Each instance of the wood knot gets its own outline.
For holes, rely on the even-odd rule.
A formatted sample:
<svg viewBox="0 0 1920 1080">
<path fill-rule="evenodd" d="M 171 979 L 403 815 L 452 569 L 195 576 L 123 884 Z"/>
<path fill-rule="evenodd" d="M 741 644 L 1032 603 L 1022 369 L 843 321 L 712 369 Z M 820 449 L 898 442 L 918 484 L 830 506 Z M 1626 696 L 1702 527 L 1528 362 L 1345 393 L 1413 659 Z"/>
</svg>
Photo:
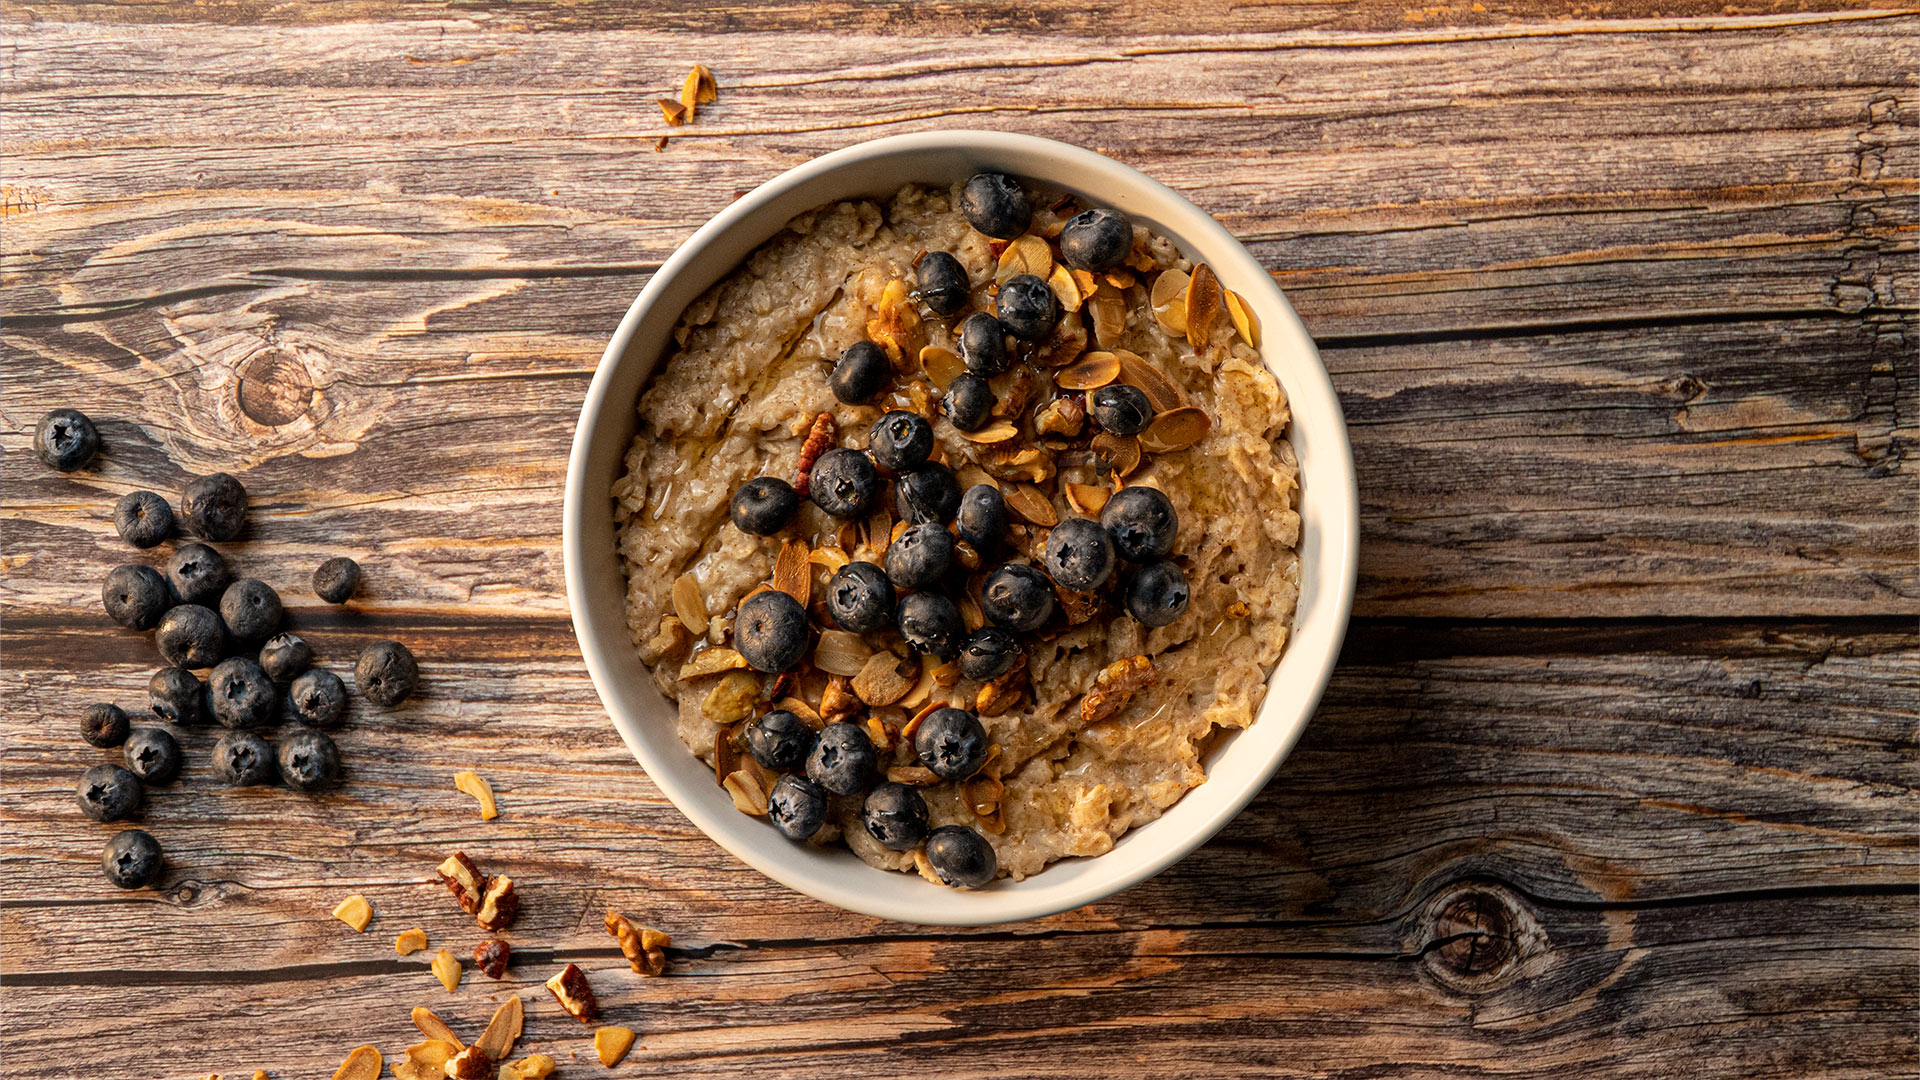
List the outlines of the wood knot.
<svg viewBox="0 0 1920 1080">
<path fill-rule="evenodd" d="M 240 410 L 255 422 L 268 427 L 277 427 L 294 422 L 309 413 L 314 393 L 313 381 L 305 366 L 295 354 L 271 348 L 248 359 L 240 368 L 237 392 Z"/>
<path fill-rule="evenodd" d="M 1440 891 L 1426 904 L 1422 918 L 1422 961 L 1429 972 L 1444 985 L 1459 993 L 1482 994 L 1501 988 L 1523 974 L 1528 960 L 1544 953 L 1547 939 L 1532 916 L 1512 890 L 1491 882 L 1459 882 Z"/>
</svg>

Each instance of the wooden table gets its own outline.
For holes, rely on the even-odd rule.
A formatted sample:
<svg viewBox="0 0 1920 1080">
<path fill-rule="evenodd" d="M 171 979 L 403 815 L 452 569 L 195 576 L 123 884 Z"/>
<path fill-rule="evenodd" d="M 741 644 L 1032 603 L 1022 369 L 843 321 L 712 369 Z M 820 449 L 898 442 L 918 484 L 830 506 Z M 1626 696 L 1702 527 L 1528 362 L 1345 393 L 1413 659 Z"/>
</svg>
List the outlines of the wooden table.
<svg viewBox="0 0 1920 1080">
<path fill-rule="evenodd" d="M 528 999 L 528 1040 L 577 1077 L 603 1071 L 539 984 L 563 960 L 586 966 L 612 1018 L 644 1036 L 620 1075 L 1894 1077 L 1916 1068 L 1916 618 L 1916 119 L 1919 13 L 1823 0 L 1445 4 L 813 3 L 157 3 L 129 7 L 51 0 L 5 11 L 4 746 L 0 783 L 5 1077 L 325 1077 L 357 1042 L 399 1052 L 418 1003 L 475 1032 L 505 992 Z M 1360 471 L 1364 528 L 1359 604 L 1340 668 L 1303 742 L 1257 801 L 1201 852 L 1120 897 L 1035 923 L 956 933 L 855 917 L 782 889 L 719 850 L 668 805 L 619 743 L 587 680 L 566 618 L 558 537 L 563 462 L 589 375 L 621 312 L 666 254 L 737 193 L 819 153 L 878 135 L 956 125 L 1032 132 L 1098 148 L 1173 185 L 1247 241 L 1301 309 L 1345 403 Z M 428 672 L 423 698 L 344 730 L 351 782 L 324 798 L 221 789 L 206 767 L 207 732 L 186 733 L 193 767 L 145 816 L 172 862 L 160 889 L 121 895 L 97 868 L 105 835 L 72 805 L 76 774 L 103 759 L 74 734 L 84 704 L 142 705 L 153 649 L 100 612 L 100 577 L 131 556 L 108 523 L 118 494 L 228 469 L 253 491 L 252 541 L 229 548 L 240 567 L 285 589 L 294 622 L 337 670 L 376 637 L 409 641 Z M 456 847 L 517 878 L 526 898 L 510 977 L 446 990 L 391 940 L 412 925 L 464 954 L 479 936 L 433 884 L 433 865 Z M 100 419 L 108 451 L 90 472 L 52 475 L 27 450 L 33 421 L 60 405 Z M 674 935 L 670 978 L 630 976 L 598 924 L 612 905 Z M 717 72 L 722 95 L 690 128 L 666 129 L 655 105 L 696 61 Z M 303 583 L 313 564 L 344 552 L 368 567 L 364 598 L 345 611 L 317 603 Z M 504 813 L 483 824 L 450 775 L 472 765 L 493 779 Z M 327 916 L 354 891 L 378 911 L 364 936 Z"/>
</svg>

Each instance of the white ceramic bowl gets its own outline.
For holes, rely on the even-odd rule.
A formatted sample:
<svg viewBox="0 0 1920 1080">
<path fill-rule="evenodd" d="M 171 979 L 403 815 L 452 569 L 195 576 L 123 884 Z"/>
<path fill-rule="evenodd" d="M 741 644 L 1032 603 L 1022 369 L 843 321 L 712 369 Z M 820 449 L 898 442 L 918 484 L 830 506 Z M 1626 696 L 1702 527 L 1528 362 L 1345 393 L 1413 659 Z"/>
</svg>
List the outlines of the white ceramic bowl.
<svg viewBox="0 0 1920 1080">
<path fill-rule="evenodd" d="M 851 146 L 794 168 L 738 199 L 693 234 L 654 275 L 626 314 L 605 351 L 583 406 L 568 470 L 564 512 L 564 562 L 573 624 L 593 683 L 626 744 L 669 799 L 713 840 L 756 869 L 801 892 L 859 913 L 908 923 L 950 925 L 995 924 L 1052 914 L 1107 897 L 1162 870 L 1201 845 L 1240 811 L 1266 783 L 1303 730 L 1333 669 L 1352 605 L 1357 559 L 1357 494 L 1351 453 L 1338 400 L 1309 336 L 1272 279 L 1227 231 L 1178 194 L 1130 167 L 1077 147 L 1030 136 L 959 130 L 902 135 Z M 911 875 L 871 869 L 842 847 L 821 852 L 786 841 L 763 820 L 742 815 L 675 734 L 674 713 L 639 661 L 625 625 L 623 572 L 615 548 L 611 491 L 636 425 L 635 403 L 684 308 L 799 213 L 832 201 L 859 196 L 886 197 L 910 181 L 945 185 L 985 168 L 1042 181 L 1122 211 L 1173 240 L 1192 259 L 1205 262 L 1252 306 L 1262 328 L 1262 353 L 1292 402 L 1290 439 L 1300 461 L 1303 578 L 1294 630 L 1254 726 L 1220 740 L 1206 763 L 1210 778 L 1156 821 L 1128 833 L 1105 856 L 1064 860 L 1020 883 L 1002 880 L 980 891 L 948 890 Z"/>
</svg>

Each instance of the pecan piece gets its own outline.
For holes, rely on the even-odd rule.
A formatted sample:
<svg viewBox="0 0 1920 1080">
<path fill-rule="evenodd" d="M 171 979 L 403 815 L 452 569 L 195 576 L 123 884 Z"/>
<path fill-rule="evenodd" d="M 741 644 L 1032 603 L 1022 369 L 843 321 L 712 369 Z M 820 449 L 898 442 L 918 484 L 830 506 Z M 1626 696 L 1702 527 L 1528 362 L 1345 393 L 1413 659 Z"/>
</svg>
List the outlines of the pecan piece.
<svg viewBox="0 0 1920 1080">
<path fill-rule="evenodd" d="M 649 928 L 637 927 L 622 914 L 610 909 L 605 916 L 606 930 L 617 939 L 622 952 L 634 972 L 657 977 L 665 972 L 666 965 L 665 948 L 672 943 L 669 935 Z"/>
<path fill-rule="evenodd" d="M 495 1063 L 485 1050 L 476 1045 L 470 1045 L 461 1051 L 446 1063 L 445 1069 L 446 1075 L 453 1080 L 492 1080 L 495 1076 Z"/>
<path fill-rule="evenodd" d="M 1138 691 L 1153 683 L 1157 675 L 1150 659 L 1143 654 L 1121 659 L 1103 669 L 1096 677 L 1094 689 L 1083 698 L 1081 708 L 1082 724 L 1089 725 L 1107 719 L 1124 707 Z"/>
<path fill-rule="evenodd" d="M 470 914 L 477 912 L 487 885 L 487 879 L 464 852 L 456 852 L 437 867 L 437 872 L 449 890 L 456 898 L 462 910 Z"/>
<path fill-rule="evenodd" d="M 497 939 L 489 939 L 476 946 L 474 952 L 475 966 L 484 974 L 493 979 L 501 979 L 510 961 L 510 947 L 507 942 Z"/>
<path fill-rule="evenodd" d="M 476 915 L 476 921 L 481 928 L 491 931 L 503 930 L 512 924 L 518 914 L 519 903 L 512 879 L 503 875 L 489 879 L 483 898 Z"/>
<path fill-rule="evenodd" d="M 807 498 L 810 493 L 810 476 L 814 464 L 821 455 L 830 448 L 836 433 L 835 423 L 831 414 L 824 412 L 819 414 L 813 422 L 802 448 L 797 467 L 794 489 L 801 498 Z"/>
<path fill-rule="evenodd" d="M 583 972 L 575 964 L 569 963 L 558 973 L 546 981 L 545 985 L 559 1002 L 567 1013 L 582 1023 L 593 1023 L 598 1017 L 597 1003 L 592 990 Z"/>
</svg>

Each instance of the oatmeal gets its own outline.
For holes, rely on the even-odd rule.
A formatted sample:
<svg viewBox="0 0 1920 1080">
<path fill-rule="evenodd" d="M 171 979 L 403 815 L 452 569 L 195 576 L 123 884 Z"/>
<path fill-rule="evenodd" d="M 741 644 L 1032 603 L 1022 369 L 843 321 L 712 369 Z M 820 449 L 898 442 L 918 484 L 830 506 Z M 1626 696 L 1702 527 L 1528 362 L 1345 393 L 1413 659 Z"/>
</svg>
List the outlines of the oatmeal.
<svg viewBox="0 0 1920 1080">
<path fill-rule="evenodd" d="M 743 811 L 808 844 L 844 843 L 869 864 L 976 888 L 1000 874 L 1020 879 L 1065 856 L 1097 856 L 1207 779 L 1202 762 L 1218 731 L 1250 725 L 1288 636 L 1299 585 L 1296 467 L 1284 393 L 1259 359 L 1253 315 L 1206 267 L 1120 215 L 984 174 L 949 190 L 908 185 L 887 201 L 838 202 L 802 215 L 688 308 L 675 331 L 676 346 L 638 402 L 639 428 L 613 493 L 633 644 L 677 709 L 679 734 Z"/>
</svg>

